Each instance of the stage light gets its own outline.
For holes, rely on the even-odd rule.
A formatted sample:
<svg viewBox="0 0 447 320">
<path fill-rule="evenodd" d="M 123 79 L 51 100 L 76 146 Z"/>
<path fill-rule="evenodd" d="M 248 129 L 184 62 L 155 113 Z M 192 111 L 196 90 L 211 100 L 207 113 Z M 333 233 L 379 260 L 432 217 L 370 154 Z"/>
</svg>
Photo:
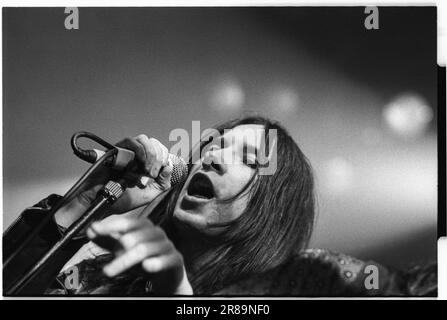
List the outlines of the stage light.
<svg viewBox="0 0 447 320">
<path fill-rule="evenodd" d="M 323 183 L 322 187 L 326 188 L 329 192 L 333 192 L 337 193 L 344 192 L 350 189 L 352 185 L 354 178 L 354 170 L 353 166 L 350 162 L 345 159 L 341 157 L 335 157 L 325 163 L 323 173 Z"/>
<path fill-rule="evenodd" d="M 221 113 L 230 113 L 237 112 L 241 110 L 245 102 L 245 95 L 241 85 L 237 80 L 231 77 L 226 77 L 219 80 L 212 93 L 211 102 L 211 107 L 215 110 Z"/>
<path fill-rule="evenodd" d="M 385 121 L 392 131 L 402 137 L 407 138 L 414 138 L 419 136 L 424 133 L 433 117 L 433 112 L 424 98 L 416 94 L 411 93 L 407 93 L 398 96 L 388 103 L 383 110 L 383 116 Z"/>
<path fill-rule="evenodd" d="M 280 88 L 273 93 L 272 98 L 272 108 L 280 113 L 290 113 L 295 112 L 299 110 L 299 97 L 298 93 L 294 90 L 289 88 Z"/>
</svg>

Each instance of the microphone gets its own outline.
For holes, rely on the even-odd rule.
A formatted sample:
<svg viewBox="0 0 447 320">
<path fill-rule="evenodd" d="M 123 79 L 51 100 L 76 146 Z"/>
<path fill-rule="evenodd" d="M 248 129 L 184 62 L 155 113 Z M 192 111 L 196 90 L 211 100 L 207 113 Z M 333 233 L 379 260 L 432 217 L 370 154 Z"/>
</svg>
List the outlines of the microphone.
<svg viewBox="0 0 447 320">
<path fill-rule="evenodd" d="M 82 137 L 91 139 L 109 150 L 112 149 L 118 150 L 114 156 L 104 160 L 102 164 L 117 170 L 134 169 L 135 165 L 134 161 L 135 157 L 135 153 L 131 150 L 115 146 L 109 143 L 97 136 L 89 132 L 83 131 L 79 131 L 72 136 L 71 141 L 71 146 L 75 154 L 81 159 L 90 163 L 94 163 L 100 159 L 106 152 L 102 150 L 95 149 L 85 150 L 78 145 L 78 139 L 82 138 Z M 169 154 L 168 161 L 173 164 L 173 169 L 170 181 L 172 186 L 182 182 L 188 176 L 188 167 L 185 161 L 181 158 L 173 154 Z M 145 187 L 151 178 L 143 175 L 140 179 L 140 187 Z"/>
<path fill-rule="evenodd" d="M 118 150 L 117 154 L 113 157 L 104 161 L 104 163 L 102 164 L 117 170 L 123 170 L 127 168 L 132 167 L 135 157 L 135 153 L 129 149 L 125 149 L 120 147 L 114 146 L 114 148 Z M 168 161 L 172 163 L 173 169 L 170 180 L 171 185 L 173 186 L 185 180 L 188 174 L 188 167 L 186 163 L 182 158 L 170 153 L 169 153 L 168 157 Z M 82 159 L 92 163 L 93 163 L 100 159 L 105 153 L 105 151 L 96 149 L 86 150 L 85 151 L 89 152 L 90 156 L 88 159 L 84 158 Z M 150 180 L 150 177 L 146 176 L 141 176 L 139 186 L 144 188 Z"/>
</svg>

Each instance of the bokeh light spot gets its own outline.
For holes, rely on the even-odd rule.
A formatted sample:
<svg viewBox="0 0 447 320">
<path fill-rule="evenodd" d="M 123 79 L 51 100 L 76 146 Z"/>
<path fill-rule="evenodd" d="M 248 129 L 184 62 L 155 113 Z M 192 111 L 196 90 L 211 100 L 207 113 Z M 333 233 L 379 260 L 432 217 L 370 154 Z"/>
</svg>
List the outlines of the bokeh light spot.
<svg viewBox="0 0 447 320">
<path fill-rule="evenodd" d="M 354 178 L 354 169 L 352 164 L 344 158 L 340 157 L 336 157 L 331 159 L 325 163 L 323 172 L 324 176 L 324 187 L 330 192 L 338 193 L 347 191 L 351 188 Z"/>
<path fill-rule="evenodd" d="M 294 90 L 290 88 L 282 87 L 277 90 L 273 93 L 272 98 L 272 108 L 279 113 L 284 113 L 289 114 L 295 112 L 299 110 L 299 97 L 298 93 Z"/>
<path fill-rule="evenodd" d="M 241 85 L 236 79 L 230 77 L 226 77 L 219 80 L 217 84 L 213 90 L 211 98 L 211 107 L 220 113 L 230 113 L 237 112 L 241 110 L 245 102 L 245 95 Z"/>
<path fill-rule="evenodd" d="M 383 116 L 385 121 L 391 130 L 398 135 L 405 138 L 415 138 L 423 134 L 426 130 L 430 122 L 433 118 L 433 112 L 424 98 L 416 94 L 411 93 L 407 93 L 398 96 L 388 103 L 383 110 Z"/>
</svg>

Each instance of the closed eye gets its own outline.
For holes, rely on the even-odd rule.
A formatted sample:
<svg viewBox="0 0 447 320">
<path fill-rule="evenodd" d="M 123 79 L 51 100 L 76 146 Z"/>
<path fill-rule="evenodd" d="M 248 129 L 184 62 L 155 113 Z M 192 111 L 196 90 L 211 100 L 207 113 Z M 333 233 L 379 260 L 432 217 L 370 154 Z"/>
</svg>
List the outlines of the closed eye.
<svg viewBox="0 0 447 320">
<path fill-rule="evenodd" d="M 259 167 L 259 162 L 257 161 L 257 157 L 256 152 L 258 151 L 254 148 L 250 149 L 252 150 L 248 150 L 248 146 L 244 144 L 243 151 L 243 163 L 252 168 L 255 169 Z"/>
</svg>

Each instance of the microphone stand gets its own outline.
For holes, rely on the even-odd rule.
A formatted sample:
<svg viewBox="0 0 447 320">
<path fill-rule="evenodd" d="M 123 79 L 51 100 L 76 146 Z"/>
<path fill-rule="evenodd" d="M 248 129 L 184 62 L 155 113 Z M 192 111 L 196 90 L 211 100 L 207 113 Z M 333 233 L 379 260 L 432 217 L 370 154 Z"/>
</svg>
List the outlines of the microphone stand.
<svg viewBox="0 0 447 320">
<path fill-rule="evenodd" d="M 37 292 L 45 290 L 36 278 L 48 264 L 53 261 L 62 250 L 79 232 L 90 224 L 93 220 L 101 218 L 109 207 L 122 195 L 125 190 L 132 182 L 132 176 L 123 177 L 115 175 L 97 194 L 95 199 L 85 213 L 76 221 L 70 226 L 61 239 L 30 268 L 16 281 L 5 289 L 6 295 L 23 295 L 30 291 Z M 120 152 L 119 148 L 108 143 L 94 134 L 87 132 L 81 131 L 76 133 L 72 136 L 71 143 L 72 148 L 75 154 L 82 159 L 88 162 L 94 163 L 82 177 L 77 181 L 57 204 L 52 208 L 48 214 L 33 231 L 28 234 L 22 243 L 10 254 L 6 258 L 4 257 L 3 271 L 9 267 L 11 263 L 32 241 L 54 216 L 56 212 L 75 196 L 82 185 L 94 171 L 112 157 L 114 157 L 114 164 L 122 171 L 129 170 L 130 161 L 133 160 L 133 153 L 125 152 Z M 93 150 L 85 150 L 79 147 L 77 142 L 79 138 L 88 138 L 108 149 L 97 161 L 98 153 Z M 187 170 L 186 166 L 182 166 L 181 172 L 174 173 L 170 181 L 176 183 L 181 180 Z"/>
<path fill-rule="evenodd" d="M 50 263 L 53 257 L 60 252 L 69 241 L 91 222 L 96 219 L 100 219 L 108 208 L 122 195 L 127 186 L 127 181 L 121 178 L 118 182 L 110 181 L 98 192 L 96 198 L 87 210 L 77 221 L 72 224 L 61 239 L 31 268 L 12 286 L 6 291 L 7 295 L 21 295 L 23 291 L 25 295 L 27 290 L 24 291 L 24 289 L 32 287 L 32 282 L 43 268 Z"/>
</svg>

